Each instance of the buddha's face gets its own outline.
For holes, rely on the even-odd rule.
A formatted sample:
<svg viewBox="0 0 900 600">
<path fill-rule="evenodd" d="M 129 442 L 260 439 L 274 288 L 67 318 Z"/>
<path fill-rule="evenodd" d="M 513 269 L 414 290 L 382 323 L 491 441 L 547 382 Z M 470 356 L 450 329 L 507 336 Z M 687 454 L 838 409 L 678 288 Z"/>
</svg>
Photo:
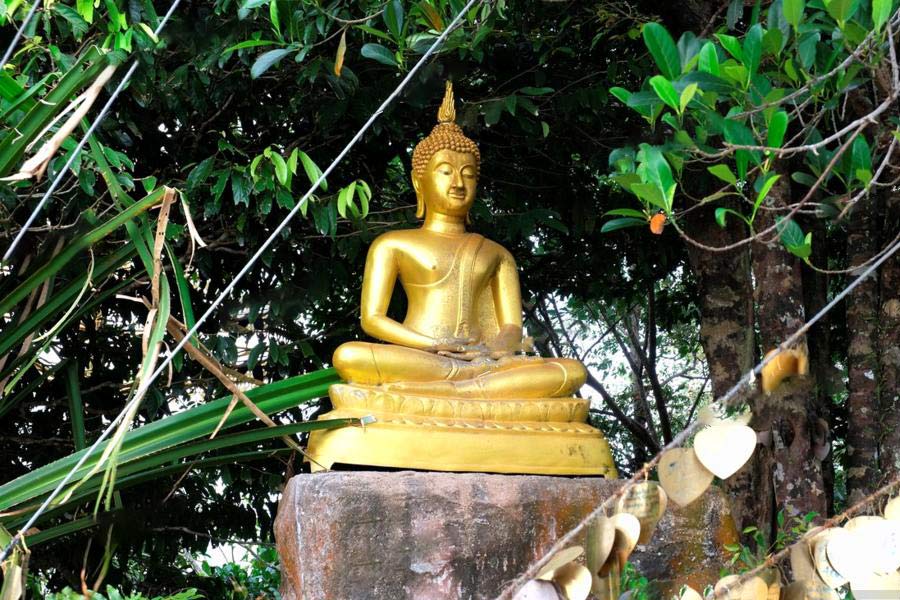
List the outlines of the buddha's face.
<svg viewBox="0 0 900 600">
<path fill-rule="evenodd" d="M 417 194 L 424 200 L 426 210 L 449 216 L 465 217 L 474 202 L 477 184 L 477 164 L 473 154 L 457 152 L 452 150 L 440 150 L 431 157 L 423 172 L 413 174 L 413 184 Z"/>
</svg>

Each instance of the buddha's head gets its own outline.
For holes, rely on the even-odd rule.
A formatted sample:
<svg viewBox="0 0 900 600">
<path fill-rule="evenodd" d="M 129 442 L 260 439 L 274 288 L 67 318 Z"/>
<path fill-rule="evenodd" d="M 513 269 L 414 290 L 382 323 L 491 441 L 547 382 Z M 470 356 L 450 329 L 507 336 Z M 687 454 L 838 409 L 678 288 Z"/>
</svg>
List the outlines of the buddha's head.
<svg viewBox="0 0 900 600">
<path fill-rule="evenodd" d="M 474 201 L 480 166 L 480 152 L 475 142 L 465 136 L 459 126 L 455 124 L 455 111 L 452 84 L 447 82 L 445 97 L 438 113 L 438 123 L 429 135 L 415 146 L 412 161 L 413 168 L 412 181 L 417 197 L 417 217 L 424 217 L 426 209 L 451 216 L 466 216 Z"/>
</svg>

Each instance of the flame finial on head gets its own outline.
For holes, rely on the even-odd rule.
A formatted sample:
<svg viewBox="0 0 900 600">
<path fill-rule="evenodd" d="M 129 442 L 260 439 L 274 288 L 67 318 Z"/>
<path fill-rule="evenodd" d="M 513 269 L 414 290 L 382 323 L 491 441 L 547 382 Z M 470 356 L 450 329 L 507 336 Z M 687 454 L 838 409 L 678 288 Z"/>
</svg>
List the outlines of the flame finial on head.
<svg viewBox="0 0 900 600">
<path fill-rule="evenodd" d="M 452 82 L 448 80 L 446 83 L 444 99 L 438 112 L 438 124 L 451 124 L 455 123 L 455 102 L 452 85 Z"/>
</svg>

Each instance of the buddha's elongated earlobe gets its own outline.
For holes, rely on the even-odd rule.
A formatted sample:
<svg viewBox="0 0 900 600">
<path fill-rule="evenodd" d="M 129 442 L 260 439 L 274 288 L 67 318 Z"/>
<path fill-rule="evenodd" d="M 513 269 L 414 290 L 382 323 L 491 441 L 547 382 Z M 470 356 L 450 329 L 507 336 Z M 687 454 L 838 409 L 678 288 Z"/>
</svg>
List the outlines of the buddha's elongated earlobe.
<svg viewBox="0 0 900 600">
<path fill-rule="evenodd" d="M 419 179 L 416 172 L 413 172 L 411 179 L 416 195 L 417 203 L 416 214 L 416 218 L 424 218 L 425 212 L 425 207 L 424 198 L 419 188 L 420 184 Z"/>
</svg>

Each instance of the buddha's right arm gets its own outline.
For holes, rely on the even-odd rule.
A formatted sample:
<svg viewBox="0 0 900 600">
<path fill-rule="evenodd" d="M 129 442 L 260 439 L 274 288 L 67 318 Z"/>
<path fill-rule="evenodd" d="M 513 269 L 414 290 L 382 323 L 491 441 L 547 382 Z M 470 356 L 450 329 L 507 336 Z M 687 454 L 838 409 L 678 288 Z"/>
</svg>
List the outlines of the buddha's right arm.
<svg viewBox="0 0 900 600">
<path fill-rule="evenodd" d="M 425 350 L 433 349 L 437 340 L 413 330 L 386 315 L 398 274 L 398 263 L 396 252 L 390 240 L 383 236 L 375 240 L 369 250 L 366 261 L 361 300 L 361 324 L 364 331 L 375 338 L 388 343 Z"/>
</svg>

